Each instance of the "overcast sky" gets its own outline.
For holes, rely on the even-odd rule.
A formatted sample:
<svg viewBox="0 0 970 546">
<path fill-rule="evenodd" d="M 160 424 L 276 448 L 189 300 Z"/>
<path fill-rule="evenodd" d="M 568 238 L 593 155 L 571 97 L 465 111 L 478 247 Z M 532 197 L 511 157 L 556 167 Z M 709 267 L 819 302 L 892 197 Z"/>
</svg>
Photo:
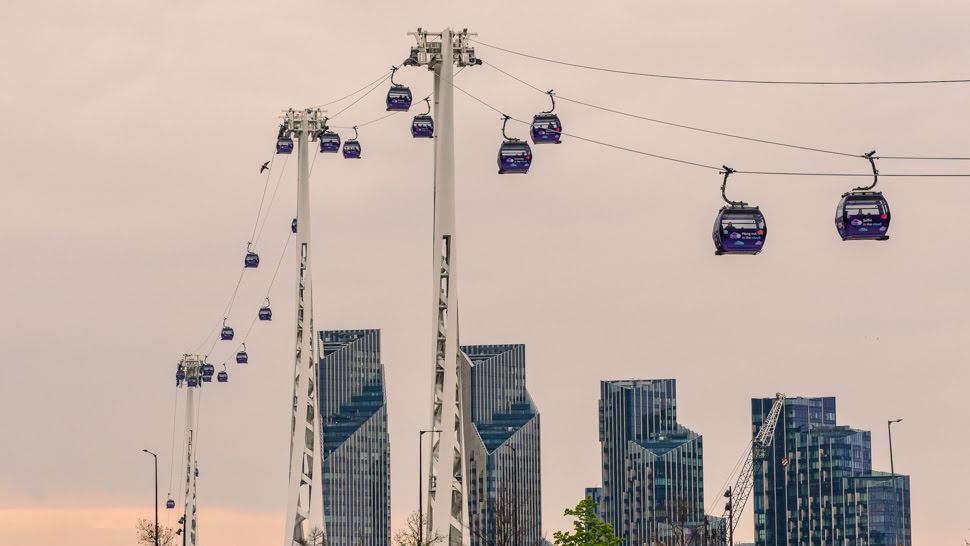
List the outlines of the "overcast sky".
<svg viewBox="0 0 970 546">
<path fill-rule="evenodd" d="M 3 296 L 0 397 L 0 544 L 132 545 L 135 518 L 152 515 L 151 449 L 159 453 L 161 498 L 170 490 L 175 402 L 172 373 L 179 354 L 194 350 L 218 322 L 236 280 L 264 185 L 257 167 L 271 157 L 280 109 L 322 104 L 362 87 L 407 57 L 414 28 L 468 27 L 487 43 L 574 62 L 661 73 L 752 79 L 925 79 L 970 77 L 969 5 L 950 1 L 690 2 L 278 2 L 5 3 L 0 21 L 4 82 L 0 98 L 3 198 L 0 204 Z M 842 243 L 831 222 L 839 195 L 865 179 L 736 175 L 728 195 L 762 206 L 770 229 L 764 253 L 756 257 L 715 257 L 709 233 L 720 202 L 718 173 L 580 142 L 536 148 L 533 169 L 526 177 L 496 175 L 500 116 L 458 92 L 456 96 L 457 201 L 462 344 L 526 343 L 528 385 L 542 416 L 543 526 L 549 533 L 568 527 L 561 511 L 601 481 L 596 410 L 600 379 L 677 378 L 680 422 L 703 435 L 709 506 L 750 437 L 750 397 L 836 395 L 839 423 L 872 430 L 874 468 L 889 471 L 886 419 L 905 418 L 894 430 L 895 469 L 911 476 L 914 543 L 957 544 L 970 535 L 967 333 L 968 263 L 964 233 L 970 194 L 967 179 L 885 178 L 879 185 L 892 205 L 891 241 Z M 311 179 L 316 329 L 381 328 L 387 378 L 394 528 L 417 506 L 416 434 L 429 423 L 432 188 L 432 144 L 408 134 L 409 113 L 361 128 L 362 161 L 318 156 Z M 763 86 L 660 80 L 592 72 L 533 61 L 479 46 L 478 56 L 539 87 L 611 108 L 710 129 L 859 154 L 968 156 L 968 86 Z M 199 441 L 200 537 L 209 546 L 269 544 L 281 540 L 286 499 L 294 280 L 291 246 L 271 295 L 276 321 L 258 324 L 248 342 L 250 365 L 230 367 L 230 383 L 203 389 Z M 658 154 L 744 170 L 868 173 L 866 160 L 775 147 L 666 127 L 560 102 L 558 108 L 567 132 Z M 265 295 L 295 212 L 295 155 L 285 170 L 257 246 L 264 264 L 245 274 L 229 323 L 244 331 Z M 465 70 L 455 83 L 508 114 L 522 119 L 547 108 L 547 98 L 486 66 Z M 382 88 L 336 118 L 336 126 L 362 124 L 384 114 Z M 970 162 L 883 162 L 882 173 L 970 172 Z M 431 74 L 413 67 L 398 76 L 420 99 L 431 90 Z M 231 354 L 229 344 L 217 344 L 209 359 L 220 362 Z M 750 514 L 738 534 L 751 537 Z"/>
</svg>

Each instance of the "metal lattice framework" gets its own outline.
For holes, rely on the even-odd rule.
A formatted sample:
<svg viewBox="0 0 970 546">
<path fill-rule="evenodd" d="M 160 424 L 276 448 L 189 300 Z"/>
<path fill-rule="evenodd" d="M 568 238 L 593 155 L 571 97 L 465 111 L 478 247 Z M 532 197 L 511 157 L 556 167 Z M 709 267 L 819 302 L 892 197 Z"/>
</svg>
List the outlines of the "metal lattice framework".
<svg viewBox="0 0 970 546">
<path fill-rule="evenodd" d="M 433 270 L 432 280 L 433 384 L 431 429 L 442 431 L 434 436 L 430 456 L 427 489 L 426 527 L 422 531 L 425 537 L 438 535 L 445 538 L 450 546 L 468 544 L 464 526 L 467 517 L 461 386 L 458 333 L 457 244 L 455 225 L 454 98 L 452 82 L 455 64 L 462 67 L 482 64 L 475 58 L 473 48 L 468 46 L 468 38 L 475 35 L 465 30 L 457 34 L 449 28 L 439 33 L 430 33 L 419 29 L 411 34 L 417 41 L 404 65 L 427 66 L 433 73 L 435 136 Z"/>
<path fill-rule="evenodd" d="M 313 323 L 309 196 L 309 143 L 314 142 L 326 126 L 319 109 L 308 109 L 297 111 L 291 109 L 284 112 L 282 134 L 295 136 L 298 147 L 297 227 L 296 240 L 296 300 L 295 355 L 290 450 L 288 498 L 284 546 L 297 546 L 308 535 L 314 467 L 319 468 L 319 457 L 315 456 L 318 450 L 321 436 L 317 414 L 314 365 L 313 336 Z M 322 510 L 321 502 L 317 502 L 317 511 Z"/>
<path fill-rule="evenodd" d="M 746 458 L 744 465 L 734 485 L 729 502 L 730 508 L 725 509 L 724 516 L 733 537 L 733 530 L 736 529 L 753 487 L 753 475 L 756 469 L 760 469 L 762 463 L 772 442 L 777 423 L 785 404 L 786 395 L 778 392 L 775 400 L 761 427 L 752 442 L 750 457 Z"/>
</svg>

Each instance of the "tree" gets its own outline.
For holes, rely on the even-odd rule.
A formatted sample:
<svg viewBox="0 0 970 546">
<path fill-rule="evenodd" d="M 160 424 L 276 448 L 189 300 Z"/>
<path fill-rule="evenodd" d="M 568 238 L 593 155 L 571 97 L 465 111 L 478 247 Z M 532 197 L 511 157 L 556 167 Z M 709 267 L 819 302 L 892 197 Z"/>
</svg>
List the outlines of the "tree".
<svg viewBox="0 0 970 546">
<path fill-rule="evenodd" d="M 502 485 L 498 490 L 495 499 L 488 499 L 486 511 L 482 514 L 470 514 L 469 531 L 471 537 L 479 540 L 488 546 L 538 546 L 543 543 L 534 541 L 537 524 L 530 515 L 523 515 L 518 498 Z"/>
<path fill-rule="evenodd" d="M 419 514 L 415 512 L 408 516 L 406 527 L 397 531 L 394 535 L 393 539 L 395 546 L 431 546 L 445 541 L 444 537 L 433 530 L 428 538 L 423 537 L 420 529 Z M 425 517 L 424 524 L 427 527 L 427 520 Z"/>
<path fill-rule="evenodd" d="M 138 544 L 146 546 L 155 546 L 155 524 L 154 520 L 139 518 L 136 525 L 136 537 Z M 175 532 L 172 528 L 164 526 L 159 526 L 158 531 L 158 542 L 159 546 L 175 546 Z"/>
<path fill-rule="evenodd" d="M 554 543 L 558 546 L 578 546 L 582 545 L 599 546 L 618 546 L 625 540 L 615 536 L 612 525 L 600 520 L 596 511 L 597 505 L 590 497 L 586 497 L 573 509 L 565 509 L 564 515 L 578 518 L 574 521 L 574 533 L 558 531 L 554 533 Z"/>
<path fill-rule="evenodd" d="M 319 527 L 313 527 L 308 532 L 307 536 L 303 539 L 298 539 L 297 542 L 302 546 L 327 546 L 327 540 L 325 531 Z"/>
</svg>

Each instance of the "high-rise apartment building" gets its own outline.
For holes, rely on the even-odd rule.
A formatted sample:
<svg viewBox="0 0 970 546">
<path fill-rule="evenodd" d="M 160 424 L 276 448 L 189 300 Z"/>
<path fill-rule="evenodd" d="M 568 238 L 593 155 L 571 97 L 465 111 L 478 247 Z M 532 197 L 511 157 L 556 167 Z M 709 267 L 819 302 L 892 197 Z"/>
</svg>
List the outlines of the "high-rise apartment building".
<svg viewBox="0 0 970 546">
<path fill-rule="evenodd" d="M 380 360 L 380 330 L 343 330 L 319 332 L 319 355 L 318 383 L 322 439 L 322 484 L 324 521 L 329 546 L 387 546 L 391 540 L 390 515 L 390 461 L 383 365 Z"/>
<path fill-rule="evenodd" d="M 469 518 L 468 527 L 472 546 L 483 546 L 493 544 L 514 544 L 518 546 L 538 546 L 543 543 L 541 524 L 540 422 L 538 411 L 526 387 L 525 345 L 480 345 L 462 347 L 463 399 L 466 408 L 465 437 L 466 469 Z"/>
<path fill-rule="evenodd" d="M 836 403 L 834 397 L 810 398 L 787 398 L 765 459 L 754 475 L 753 496 L 755 523 L 755 541 L 758 546 L 808 546 L 837 544 L 847 546 L 895 546 L 898 529 L 899 544 L 911 546 L 910 529 L 909 477 L 897 475 L 894 481 L 889 474 L 871 471 L 871 432 L 836 425 Z M 775 399 L 752 399 L 752 431 L 759 430 Z"/>
<path fill-rule="evenodd" d="M 680 544 L 684 536 L 705 526 L 703 483 L 703 457 L 702 436 L 678 424 L 676 409 L 676 383 L 674 379 L 648 380 L 602 381 L 599 407 L 600 437 L 602 452 L 602 501 L 600 508 L 603 519 L 612 525 L 617 536 L 625 539 L 626 544 Z"/>
</svg>

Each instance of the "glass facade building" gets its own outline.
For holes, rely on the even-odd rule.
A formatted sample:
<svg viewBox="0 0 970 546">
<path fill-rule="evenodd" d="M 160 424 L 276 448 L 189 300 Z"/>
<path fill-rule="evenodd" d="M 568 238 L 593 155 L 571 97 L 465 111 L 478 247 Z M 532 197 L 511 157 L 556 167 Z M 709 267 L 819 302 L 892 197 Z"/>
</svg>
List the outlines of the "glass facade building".
<svg viewBox="0 0 970 546">
<path fill-rule="evenodd" d="M 674 379 L 647 380 L 602 381 L 599 407 L 600 439 L 602 450 L 602 500 L 600 511 L 604 520 L 612 525 L 617 536 L 625 539 L 625 544 L 680 544 L 689 529 L 703 528 L 705 524 L 703 486 L 703 453 L 702 436 L 678 424 L 676 410 L 676 383 Z"/>
<path fill-rule="evenodd" d="M 390 461 L 383 365 L 380 361 L 380 330 L 343 330 L 320 332 L 318 381 L 322 442 L 322 484 L 324 521 L 329 546 L 386 546 L 391 542 L 390 501 Z"/>
<path fill-rule="evenodd" d="M 807 546 L 837 544 L 849 546 L 895 546 L 895 528 L 899 529 L 900 544 L 910 546 L 909 477 L 897 475 L 895 497 L 891 475 L 871 471 L 871 432 L 836 425 L 836 403 L 834 397 L 806 398 L 786 398 L 784 410 L 777 425 L 772 443 L 760 468 L 755 468 L 753 490 L 755 538 L 757 546 Z M 774 402 L 774 398 L 752 399 L 752 432 L 756 433 Z"/>
<path fill-rule="evenodd" d="M 465 446 L 470 546 L 502 545 L 537 546 L 543 543 L 541 521 L 540 420 L 535 404 L 526 388 L 525 345 L 480 345 L 462 347 L 463 387 L 463 401 L 466 409 Z"/>
</svg>

